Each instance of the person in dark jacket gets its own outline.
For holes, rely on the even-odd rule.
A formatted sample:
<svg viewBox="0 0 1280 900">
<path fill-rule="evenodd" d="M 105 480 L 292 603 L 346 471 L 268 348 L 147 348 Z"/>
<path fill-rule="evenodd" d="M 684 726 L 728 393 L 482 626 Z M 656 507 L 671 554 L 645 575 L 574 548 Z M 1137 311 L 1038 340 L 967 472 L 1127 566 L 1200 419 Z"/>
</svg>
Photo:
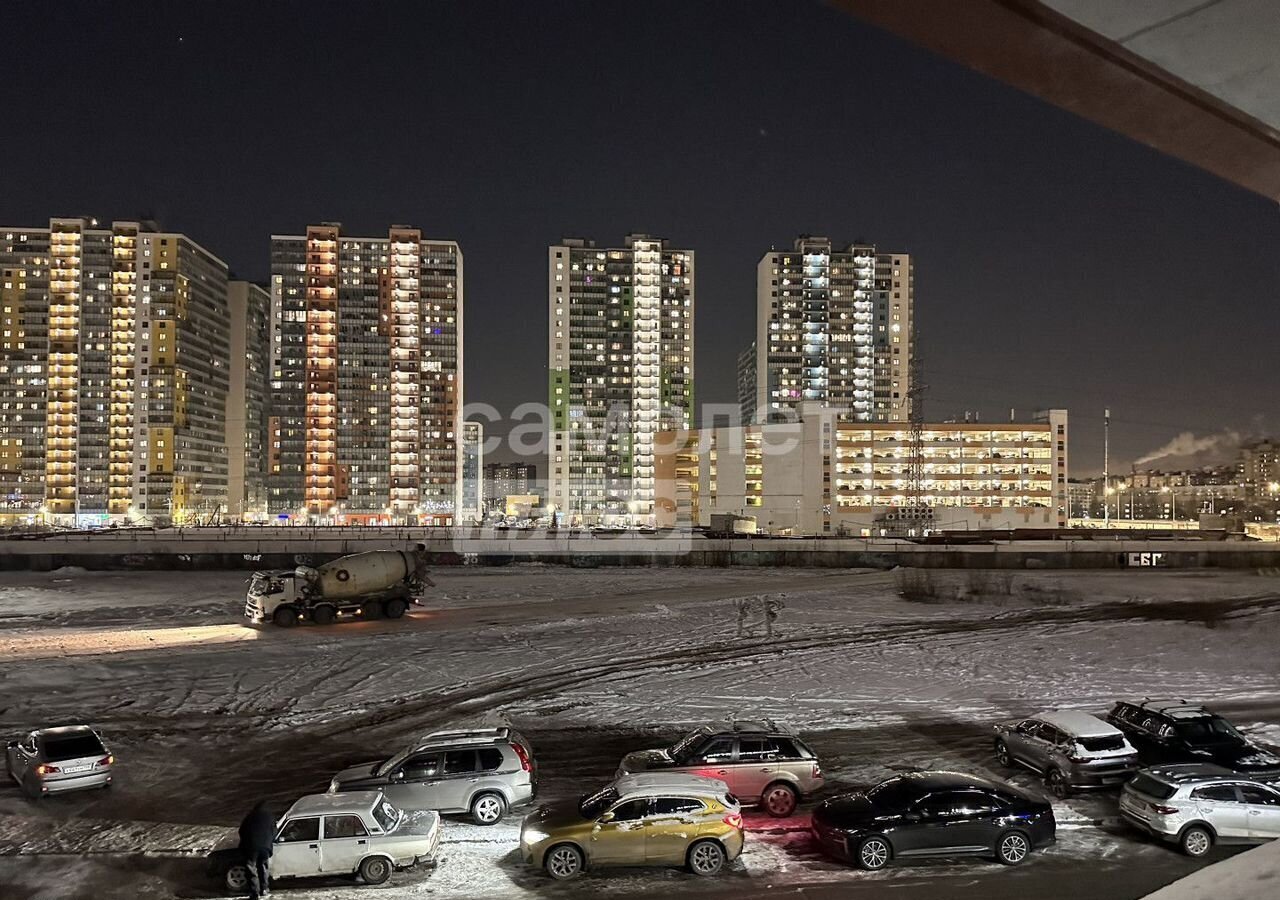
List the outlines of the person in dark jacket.
<svg viewBox="0 0 1280 900">
<path fill-rule="evenodd" d="M 248 872 L 249 893 L 250 900 L 256 900 L 269 894 L 269 865 L 272 854 L 275 830 L 275 821 L 265 801 L 259 801 L 244 819 L 239 828 L 240 850 L 243 854 Z"/>
</svg>

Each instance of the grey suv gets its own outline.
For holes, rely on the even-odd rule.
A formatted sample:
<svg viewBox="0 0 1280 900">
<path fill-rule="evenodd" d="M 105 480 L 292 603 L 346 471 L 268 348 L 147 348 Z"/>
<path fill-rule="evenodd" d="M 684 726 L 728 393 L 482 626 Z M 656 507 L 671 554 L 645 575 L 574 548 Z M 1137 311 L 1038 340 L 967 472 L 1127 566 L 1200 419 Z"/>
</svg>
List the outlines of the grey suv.
<svg viewBox="0 0 1280 900">
<path fill-rule="evenodd" d="M 1097 788 L 1121 786 L 1138 768 L 1138 754 L 1119 729 L 1090 714 L 1077 711 L 1043 712 L 1032 717 L 996 726 L 995 753 L 1000 763 L 1009 768 L 1019 763 L 1040 774 L 1054 795 L 1063 800 L 1074 788 Z"/>
<path fill-rule="evenodd" d="M 529 743 L 517 732 L 507 728 L 476 730 L 445 731 L 428 734 L 391 758 L 379 762 L 360 764 L 339 772 L 332 780 L 328 792 L 382 790 L 394 806 L 406 809 L 424 809 L 447 813 L 468 813 L 477 825 L 493 825 L 499 821 L 508 809 L 530 802 L 536 795 L 536 766 Z"/>
<path fill-rule="evenodd" d="M 799 800 L 823 786 L 824 777 L 817 756 L 792 731 L 767 720 L 753 722 L 733 722 L 701 726 L 667 748 L 634 752 L 623 758 L 617 777 L 644 772 L 665 771 L 688 773 L 722 780 L 743 804 L 757 805 L 774 817 L 784 817 L 793 814 Z"/>
</svg>

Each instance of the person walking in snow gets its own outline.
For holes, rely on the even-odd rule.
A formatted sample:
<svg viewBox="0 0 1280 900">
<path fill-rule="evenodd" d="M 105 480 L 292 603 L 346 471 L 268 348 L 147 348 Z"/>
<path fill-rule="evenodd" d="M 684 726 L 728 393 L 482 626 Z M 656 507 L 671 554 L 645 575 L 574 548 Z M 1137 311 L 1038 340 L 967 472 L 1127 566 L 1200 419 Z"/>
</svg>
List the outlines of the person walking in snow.
<svg viewBox="0 0 1280 900">
<path fill-rule="evenodd" d="M 239 828 L 240 850 L 243 854 L 248 874 L 250 900 L 257 900 L 269 894 L 269 866 L 274 844 L 275 822 L 265 801 L 259 801 L 243 820 Z"/>
</svg>

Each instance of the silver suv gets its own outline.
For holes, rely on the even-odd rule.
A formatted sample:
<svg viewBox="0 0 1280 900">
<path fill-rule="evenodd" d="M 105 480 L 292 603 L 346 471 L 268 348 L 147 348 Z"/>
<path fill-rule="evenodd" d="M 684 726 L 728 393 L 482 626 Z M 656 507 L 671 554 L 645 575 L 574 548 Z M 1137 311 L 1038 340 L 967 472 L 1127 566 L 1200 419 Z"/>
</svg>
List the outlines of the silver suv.
<svg viewBox="0 0 1280 900">
<path fill-rule="evenodd" d="M 332 780 L 328 792 L 382 790 L 393 805 L 405 809 L 424 809 L 447 813 L 468 813 L 476 825 L 494 825 L 509 809 L 529 802 L 536 796 L 536 766 L 529 743 L 517 732 L 507 728 L 477 730 L 442 731 L 428 734 L 391 758 L 378 762 L 361 764 L 339 772 Z"/>
<path fill-rule="evenodd" d="M 1079 711 L 1043 712 L 1032 717 L 996 726 L 995 753 L 1002 766 L 1023 765 L 1041 775 L 1052 792 L 1060 799 L 1065 799 L 1072 789 L 1118 787 L 1128 780 L 1138 768 L 1138 753 L 1120 730 L 1095 716 Z"/>
<path fill-rule="evenodd" d="M 768 720 L 754 722 L 735 722 L 706 725 L 694 730 L 668 748 L 633 752 L 623 759 L 617 773 L 618 777 L 645 772 L 662 771 L 679 772 L 709 777 L 726 782 L 731 792 L 745 804 L 757 805 L 774 817 L 785 817 L 793 813 L 799 801 L 822 786 L 824 778 L 817 756 L 793 732 Z"/>
<path fill-rule="evenodd" d="M 1181 764 L 1142 770 L 1121 792 L 1120 811 L 1125 819 L 1142 830 L 1168 842 L 1178 844 L 1187 856 L 1203 857 L 1215 843 L 1256 843 L 1280 837 L 1280 791 L 1274 786 L 1249 779 L 1222 767 L 1210 764 Z"/>
</svg>

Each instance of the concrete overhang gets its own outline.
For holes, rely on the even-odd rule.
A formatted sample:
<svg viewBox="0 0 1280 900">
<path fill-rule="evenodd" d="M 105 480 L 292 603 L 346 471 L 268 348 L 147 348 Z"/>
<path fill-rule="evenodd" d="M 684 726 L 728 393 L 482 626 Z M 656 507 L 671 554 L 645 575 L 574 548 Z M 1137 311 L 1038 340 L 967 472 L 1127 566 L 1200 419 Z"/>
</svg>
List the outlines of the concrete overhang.
<svg viewBox="0 0 1280 900">
<path fill-rule="evenodd" d="M 1269 198 L 1280 201 L 1280 0 L 830 0 L 833 4 L 870 23 Z"/>
</svg>

